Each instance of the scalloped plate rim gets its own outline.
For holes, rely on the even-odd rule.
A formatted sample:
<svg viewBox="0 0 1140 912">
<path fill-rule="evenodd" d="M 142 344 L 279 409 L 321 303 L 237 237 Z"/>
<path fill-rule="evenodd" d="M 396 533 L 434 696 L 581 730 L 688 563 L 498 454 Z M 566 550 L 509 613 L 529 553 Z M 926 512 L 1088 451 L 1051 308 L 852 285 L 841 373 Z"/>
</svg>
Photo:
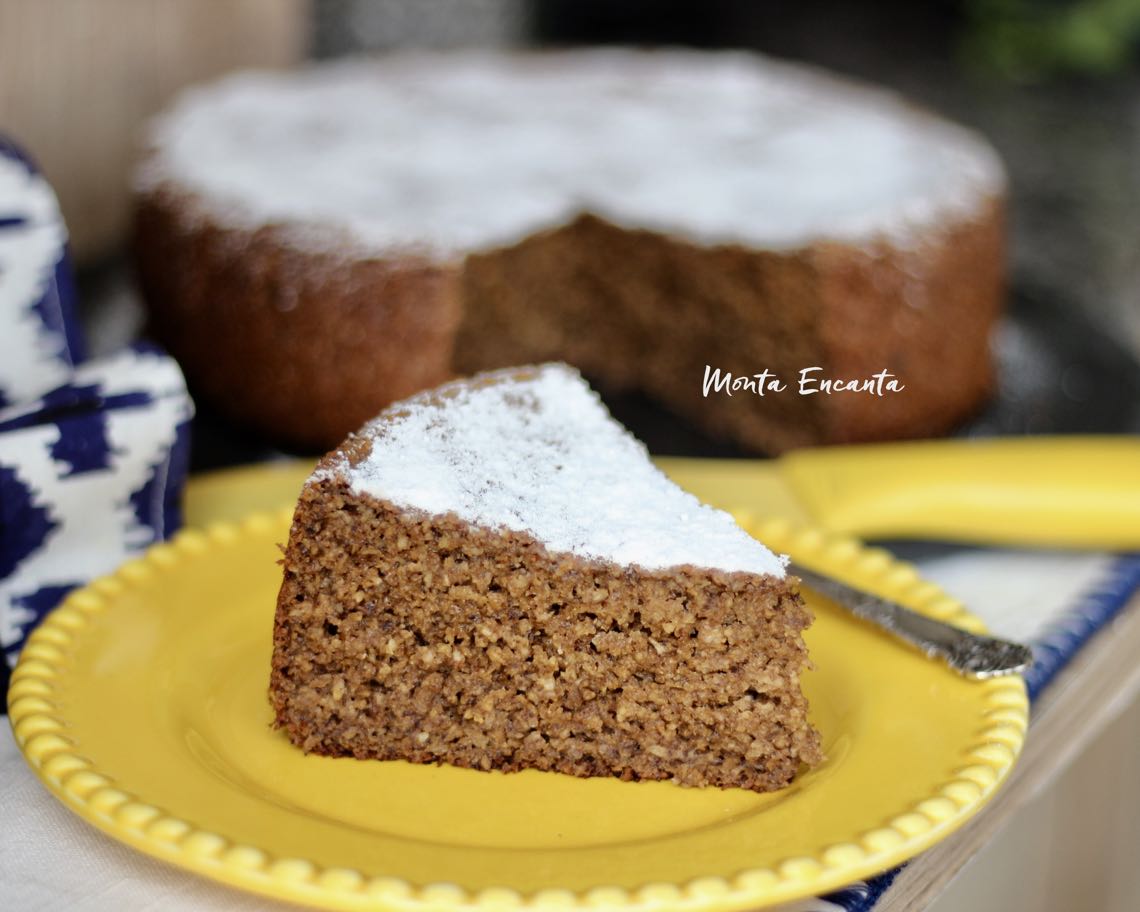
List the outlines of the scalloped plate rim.
<svg viewBox="0 0 1140 912">
<path fill-rule="evenodd" d="M 139 568 L 167 566 L 171 551 L 201 556 L 210 540 L 225 548 L 244 535 L 263 534 L 292 519 L 292 506 L 279 511 L 258 511 L 237 522 L 217 522 L 200 529 L 188 529 L 73 593 L 33 632 L 12 675 L 8 697 L 10 721 L 23 755 L 41 782 L 72 811 L 107 834 L 147 854 L 227 884 L 271 897 L 336 909 L 467 910 L 494 912 L 523 908 L 537 912 L 606 907 L 638 912 L 663 908 L 711 912 L 756 908 L 817 895 L 893 867 L 948 836 L 987 802 L 1009 774 L 1019 755 L 1028 721 L 1028 701 L 1021 676 L 982 681 L 993 709 L 1005 711 L 1000 740 L 980 740 L 968 747 L 984 751 L 970 766 L 989 770 L 982 782 L 968 778 L 939 783 L 928 798 L 883 825 L 863 831 L 860 842 L 836 844 L 831 863 L 825 857 L 784 859 L 776 865 L 675 883 L 649 883 L 636 888 L 598 886 L 579 892 L 553 887 L 523 894 L 506 885 L 469 892 L 446 882 L 417 886 L 393 877 L 366 878 L 354 870 L 320 867 L 304 859 L 274 859 L 262 848 L 234 843 L 208 830 L 194 829 L 130 794 L 95 770 L 66 736 L 67 721 L 53 715 L 49 697 L 52 679 L 62 673 L 54 665 L 73 636 L 122 589 L 147 572 Z M 775 550 L 791 553 L 808 565 L 832 567 L 853 561 L 876 567 L 876 576 L 894 579 L 895 595 L 915 608 L 976 630 L 984 629 L 978 619 L 904 563 L 846 537 L 777 519 L 759 523 L 746 513 L 734 513 L 742 525 Z"/>
</svg>

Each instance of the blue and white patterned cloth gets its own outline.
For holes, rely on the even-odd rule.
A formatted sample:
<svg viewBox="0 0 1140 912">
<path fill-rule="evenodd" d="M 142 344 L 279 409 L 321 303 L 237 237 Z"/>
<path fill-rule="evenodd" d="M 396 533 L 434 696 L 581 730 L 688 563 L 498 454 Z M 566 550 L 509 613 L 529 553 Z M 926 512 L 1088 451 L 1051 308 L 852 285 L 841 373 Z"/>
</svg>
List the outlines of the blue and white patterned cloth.
<svg viewBox="0 0 1140 912">
<path fill-rule="evenodd" d="M 53 191 L 23 152 L 0 136 L 0 643 L 6 662 L 0 662 L 0 690 L 6 690 L 7 673 L 29 631 L 71 589 L 115 568 L 121 561 L 170 535 L 179 525 L 179 500 L 188 465 L 188 428 L 193 409 L 177 364 L 155 348 L 139 345 L 102 360 L 84 363 L 67 247 L 67 234 Z"/>
<path fill-rule="evenodd" d="M 11 665 L 27 633 L 69 590 L 111 570 L 132 555 L 169 536 L 180 525 L 179 500 L 188 467 L 188 428 L 192 410 L 181 373 L 175 363 L 156 349 L 137 346 L 109 358 L 79 366 L 65 384 L 30 402 L 0 410 L 0 642 Z"/>
<path fill-rule="evenodd" d="M 83 359 L 82 344 L 77 320 L 73 279 L 67 248 L 67 234 L 53 190 L 27 157 L 15 144 L 0 135 L 0 407 L 33 398 L 66 382 L 71 369 Z"/>
</svg>

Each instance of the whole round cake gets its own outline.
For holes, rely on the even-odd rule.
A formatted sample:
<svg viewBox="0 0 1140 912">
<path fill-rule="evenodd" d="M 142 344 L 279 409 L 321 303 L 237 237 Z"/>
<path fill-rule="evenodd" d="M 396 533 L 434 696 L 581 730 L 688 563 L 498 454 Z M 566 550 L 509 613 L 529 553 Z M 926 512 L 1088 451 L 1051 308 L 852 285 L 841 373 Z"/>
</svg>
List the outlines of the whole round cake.
<svg viewBox="0 0 1140 912">
<path fill-rule="evenodd" d="M 388 403 L 457 374 L 533 361 L 570 360 L 608 389 L 640 388 L 706 430 L 770 452 L 808 444 L 924 435 L 946 431 L 977 407 L 993 383 L 988 338 L 1003 296 L 1003 169 L 985 140 L 885 93 L 800 67 L 741 53 L 594 51 L 523 54 L 415 54 L 329 64 L 292 72 L 239 74 L 187 94 L 155 122 L 138 176 L 137 261 L 153 327 L 184 366 L 195 387 L 233 416 L 293 445 L 327 448 Z"/>
</svg>

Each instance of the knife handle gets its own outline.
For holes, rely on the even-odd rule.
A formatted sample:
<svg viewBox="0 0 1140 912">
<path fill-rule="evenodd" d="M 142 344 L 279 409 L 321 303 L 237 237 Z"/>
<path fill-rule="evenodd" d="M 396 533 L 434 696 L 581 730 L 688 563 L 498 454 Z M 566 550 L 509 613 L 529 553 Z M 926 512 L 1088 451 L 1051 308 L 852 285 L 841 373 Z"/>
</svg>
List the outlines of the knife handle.
<svg viewBox="0 0 1140 912">
<path fill-rule="evenodd" d="M 1124 550 L 1140 548 L 1140 437 L 1040 437 L 913 442 L 813 449 L 791 453 L 780 459 L 782 475 L 818 526 L 863 538 L 920 538 L 1000 545 L 1020 545 Z"/>
</svg>

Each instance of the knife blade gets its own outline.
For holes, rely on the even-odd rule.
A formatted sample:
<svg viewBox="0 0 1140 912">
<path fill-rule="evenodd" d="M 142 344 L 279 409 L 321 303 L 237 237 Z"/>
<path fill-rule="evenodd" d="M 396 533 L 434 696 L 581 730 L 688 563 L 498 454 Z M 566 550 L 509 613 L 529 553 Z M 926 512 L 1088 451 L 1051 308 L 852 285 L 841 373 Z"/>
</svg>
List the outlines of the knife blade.
<svg viewBox="0 0 1140 912">
<path fill-rule="evenodd" d="M 790 562 L 787 570 L 812 589 L 842 606 L 856 616 L 874 624 L 932 657 L 942 659 L 956 672 L 969 677 L 986 678 L 1024 672 L 1033 662 L 1033 653 L 1029 647 L 1004 639 L 973 633 L 914 611 L 892 600 L 871 593 L 809 569 L 795 562 Z"/>
</svg>

